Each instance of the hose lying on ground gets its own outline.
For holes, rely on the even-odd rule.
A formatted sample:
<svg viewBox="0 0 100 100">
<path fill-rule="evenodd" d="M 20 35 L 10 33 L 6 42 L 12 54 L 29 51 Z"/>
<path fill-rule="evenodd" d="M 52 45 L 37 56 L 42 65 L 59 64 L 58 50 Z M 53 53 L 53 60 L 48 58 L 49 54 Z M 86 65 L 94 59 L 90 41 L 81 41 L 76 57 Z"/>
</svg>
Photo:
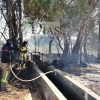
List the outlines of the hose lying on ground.
<svg viewBox="0 0 100 100">
<path fill-rule="evenodd" d="M 14 63 L 11 67 L 10 65 L 10 69 L 15 78 L 16 78 L 21 81 L 24 82 L 30 82 L 35 80 L 45 75 L 53 72 L 57 70 L 57 69 L 52 71 L 48 71 L 48 72 L 41 74 L 43 75 L 38 76 L 35 78 L 28 80 L 24 80 L 20 78 L 16 75 L 12 69 L 12 68 L 14 65 Z"/>
<path fill-rule="evenodd" d="M 20 69 L 16 76 L 18 76 L 18 74 L 19 74 L 21 70 Z M 9 82 L 11 83 L 15 78 L 15 77 Z"/>
</svg>

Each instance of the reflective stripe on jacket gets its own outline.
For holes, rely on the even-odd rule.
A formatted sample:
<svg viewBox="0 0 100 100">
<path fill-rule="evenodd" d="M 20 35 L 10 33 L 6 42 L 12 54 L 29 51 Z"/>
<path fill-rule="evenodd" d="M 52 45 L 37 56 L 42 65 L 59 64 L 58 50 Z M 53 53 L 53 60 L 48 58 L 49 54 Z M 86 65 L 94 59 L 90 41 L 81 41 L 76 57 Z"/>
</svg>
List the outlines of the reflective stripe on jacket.
<svg viewBox="0 0 100 100">
<path fill-rule="evenodd" d="M 2 50 L 2 52 L 12 52 L 9 50 Z"/>
</svg>

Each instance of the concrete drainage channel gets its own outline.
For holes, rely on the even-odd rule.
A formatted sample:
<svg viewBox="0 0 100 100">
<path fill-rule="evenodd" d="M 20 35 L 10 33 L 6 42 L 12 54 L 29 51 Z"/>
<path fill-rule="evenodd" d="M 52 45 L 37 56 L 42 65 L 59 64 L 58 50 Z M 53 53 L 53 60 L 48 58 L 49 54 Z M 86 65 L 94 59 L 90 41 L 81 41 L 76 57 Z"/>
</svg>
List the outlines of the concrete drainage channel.
<svg viewBox="0 0 100 100">
<path fill-rule="evenodd" d="M 43 73 L 43 72 L 39 70 L 37 66 L 33 66 L 33 76 L 34 78 L 38 76 L 42 76 L 41 77 L 35 80 L 35 84 L 36 84 L 39 91 L 41 95 L 42 100 L 67 100 L 64 96 L 55 86 Z"/>
<path fill-rule="evenodd" d="M 55 73 L 51 73 L 47 75 L 47 76 L 55 85 L 61 92 L 68 100 L 100 100 L 100 96 L 99 96 L 93 92 L 89 89 L 88 89 L 82 85 L 80 84 L 79 83 L 68 76 L 60 71 L 56 71 Z M 50 71 L 55 69 L 53 66 L 49 66 L 44 68 L 42 67 L 43 70 L 41 71 L 45 72 Z"/>
<path fill-rule="evenodd" d="M 37 66 L 33 66 L 33 74 L 34 72 L 33 76 L 36 77 L 40 75 L 43 75 L 42 77 L 36 80 L 35 81 L 37 85 L 37 87 L 38 87 L 40 92 L 43 97 L 43 100 L 80 100 L 80 99 L 75 98 L 77 99 L 75 99 L 69 94 L 68 93 L 68 92 L 63 90 L 62 86 L 60 89 L 61 84 L 60 86 L 60 84 L 55 78 L 51 78 L 53 77 L 49 74 L 48 75 L 47 74 L 48 78 L 44 75 L 43 74 L 42 71 L 39 70 Z M 68 95 L 65 95 L 66 93 Z M 65 94 L 63 93 L 65 92 Z"/>
<path fill-rule="evenodd" d="M 43 71 L 44 73 L 55 69 L 51 66 L 50 66 L 43 68 L 43 65 L 41 68 L 43 69 L 41 69 L 42 71 L 39 70 L 37 66 L 33 66 L 33 74 L 34 72 L 33 76 L 36 77 L 40 75 L 42 75 L 42 77 L 36 80 L 35 81 L 38 86 L 37 86 L 39 89 L 40 93 L 42 96 L 43 100 L 100 100 L 100 97 L 93 92 L 89 89 L 88 89 L 71 78 L 66 75 L 64 75 L 60 73 L 58 72 L 60 71 L 58 71 L 51 73 L 47 74 L 47 78 L 42 72 Z"/>
</svg>

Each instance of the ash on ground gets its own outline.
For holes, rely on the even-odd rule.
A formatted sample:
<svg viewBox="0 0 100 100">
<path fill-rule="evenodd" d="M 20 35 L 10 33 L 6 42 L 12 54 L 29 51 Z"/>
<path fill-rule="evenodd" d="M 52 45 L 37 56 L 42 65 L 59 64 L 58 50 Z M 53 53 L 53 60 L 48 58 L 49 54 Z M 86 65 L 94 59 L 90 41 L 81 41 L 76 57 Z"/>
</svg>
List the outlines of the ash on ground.
<svg viewBox="0 0 100 100">
<path fill-rule="evenodd" d="M 72 78 L 77 81 L 81 84 L 88 88 L 95 93 L 100 96 L 100 64 L 92 64 L 88 65 L 88 66 L 84 68 L 85 67 L 79 67 L 81 66 L 78 67 L 74 65 L 70 65 L 66 67 L 62 68 L 63 71 L 67 73 L 67 75 L 68 75 Z"/>
</svg>

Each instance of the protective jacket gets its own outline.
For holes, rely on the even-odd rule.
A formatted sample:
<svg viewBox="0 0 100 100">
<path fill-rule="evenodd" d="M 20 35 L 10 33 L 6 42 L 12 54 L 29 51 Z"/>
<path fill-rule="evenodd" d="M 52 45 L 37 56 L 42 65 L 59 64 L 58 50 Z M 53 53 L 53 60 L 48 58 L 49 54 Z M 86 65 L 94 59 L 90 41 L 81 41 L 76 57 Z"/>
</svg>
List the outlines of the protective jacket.
<svg viewBox="0 0 100 100">
<path fill-rule="evenodd" d="M 21 52 L 26 53 L 27 53 L 27 47 L 25 46 L 21 46 L 20 49 Z"/>
<path fill-rule="evenodd" d="M 8 44 L 4 44 L 3 48 L 2 46 L 1 57 L 1 62 L 4 63 L 8 63 L 13 60 L 14 55 L 12 51 L 13 50 L 19 50 L 13 47 L 10 47 L 12 46 Z"/>
</svg>

